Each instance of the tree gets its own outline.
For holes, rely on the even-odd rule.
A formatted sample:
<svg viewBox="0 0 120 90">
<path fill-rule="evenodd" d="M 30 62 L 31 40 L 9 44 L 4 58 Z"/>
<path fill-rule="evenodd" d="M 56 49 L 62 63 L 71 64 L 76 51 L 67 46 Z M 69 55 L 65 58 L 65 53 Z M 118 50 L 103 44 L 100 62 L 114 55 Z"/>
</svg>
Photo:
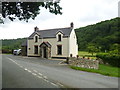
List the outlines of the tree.
<svg viewBox="0 0 120 90">
<path fill-rule="evenodd" d="M 120 52 L 119 53 L 120 49 L 120 44 L 116 43 L 114 44 L 112 44 L 110 48 L 110 53 L 113 54 L 118 54 L 119 56 Z"/>
<path fill-rule="evenodd" d="M 93 57 L 93 53 L 99 52 L 100 51 L 100 47 L 95 46 L 95 45 L 91 43 L 87 45 L 87 48 L 88 52 L 92 54 Z"/>
<path fill-rule="evenodd" d="M 17 17 L 19 20 L 23 20 L 27 22 L 29 22 L 27 21 L 31 18 L 34 20 L 36 16 L 40 13 L 40 9 L 42 9 L 39 7 L 42 7 L 50 10 L 49 11 L 49 12 L 55 14 L 55 15 L 60 14 L 62 14 L 61 10 L 63 9 L 59 6 L 59 2 L 2 2 L 2 17 L 4 18 L 8 18 L 12 21 L 16 19 Z"/>
</svg>

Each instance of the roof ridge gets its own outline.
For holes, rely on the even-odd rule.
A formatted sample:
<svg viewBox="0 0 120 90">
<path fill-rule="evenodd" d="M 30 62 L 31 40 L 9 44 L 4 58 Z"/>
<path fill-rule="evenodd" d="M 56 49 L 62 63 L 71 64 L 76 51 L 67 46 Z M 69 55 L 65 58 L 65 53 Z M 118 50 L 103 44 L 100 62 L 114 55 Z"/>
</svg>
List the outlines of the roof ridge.
<svg viewBox="0 0 120 90">
<path fill-rule="evenodd" d="M 37 32 L 42 31 L 54 30 L 59 29 L 63 29 L 70 28 L 72 27 L 66 27 L 62 28 L 55 28 L 51 29 L 53 28 L 49 29 L 46 29 L 37 31 Z"/>
<path fill-rule="evenodd" d="M 66 27 L 62 28 L 57 28 L 51 29 L 47 29 L 36 31 L 37 33 L 36 34 L 39 33 L 38 36 L 39 34 L 41 38 L 47 38 L 50 37 L 48 38 L 52 37 L 56 37 L 55 34 L 56 36 L 56 32 L 60 31 L 63 32 L 64 36 L 70 36 L 70 34 L 73 28 L 69 27 Z M 29 38 L 33 38 L 34 34 L 35 35 L 35 32 L 33 33 L 29 36 Z"/>
</svg>

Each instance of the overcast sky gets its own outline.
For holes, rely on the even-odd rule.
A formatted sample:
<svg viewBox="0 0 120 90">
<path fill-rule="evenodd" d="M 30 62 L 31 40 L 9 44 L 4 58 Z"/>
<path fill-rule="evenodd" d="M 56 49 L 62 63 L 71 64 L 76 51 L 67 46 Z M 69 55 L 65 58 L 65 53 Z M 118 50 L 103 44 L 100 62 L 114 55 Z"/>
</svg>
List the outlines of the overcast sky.
<svg viewBox="0 0 120 90">
<path fill-rule="evenodd" d="M 43 8 L 40 10 L 41 14 L 37 16 L 35 20 L 31 20 L 27 23 L 23 21 L 20 21 L 16 20 L 13 22 L 12 22 L 7 19 L 5 20 L 5 24 L 0 24 L 0 39 L 13 39 L 27 37 L 34 31 L 34 27 L 36 26 L 41 30 L 45 29 L 58 28 L 69 27 L 71 22 L 75 23 L 74 24 L 74 28 L 77 28 L 89 25 L 94 24 L 101 21 L 108 20 L 113 18 L 118 17 L 118 4 L 119 0 L 61 0 L 60 5 L 63 9 L 62 10 L 63 14 L 61 15 L 56 15 L 49 13 L 49 11 Z"/>
</svg>

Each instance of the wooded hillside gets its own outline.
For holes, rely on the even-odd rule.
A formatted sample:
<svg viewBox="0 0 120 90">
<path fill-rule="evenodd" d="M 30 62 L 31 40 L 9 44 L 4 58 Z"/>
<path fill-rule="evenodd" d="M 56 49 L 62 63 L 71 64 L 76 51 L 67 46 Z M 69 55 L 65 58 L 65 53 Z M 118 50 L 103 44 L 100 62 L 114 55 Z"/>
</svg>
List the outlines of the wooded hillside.
<svg viewBox="0 0 120 90">
<path fill-rule="evenodd" d="M 80 27 L 82 28 L 75 29 L 78 41 L 78 44 L 79 50 L 87 50 L 87 47 L 92 44 L 93 45 L 94 45 L 102 51 L 106 51 L 111 49 L 110 48 L 112 45 L 118 43 L 116 44 L 120 43 L 120 18 L 116 17 L 118 18 L 116 18 L 109 20 L 103 21 L 96 24 L 87 26 L 85 27 Z"/>
<path fill-rule="evenodd" d="M 2 51 L 6 53 L 8 53 L 12 52 L 12 50 L 16 49 L 20 49 L 21 48 L 21 44 L 27 39 L 25 38 L 20 38 L 16 39 L 6 39 L 2 40 Z"/>
</svg>

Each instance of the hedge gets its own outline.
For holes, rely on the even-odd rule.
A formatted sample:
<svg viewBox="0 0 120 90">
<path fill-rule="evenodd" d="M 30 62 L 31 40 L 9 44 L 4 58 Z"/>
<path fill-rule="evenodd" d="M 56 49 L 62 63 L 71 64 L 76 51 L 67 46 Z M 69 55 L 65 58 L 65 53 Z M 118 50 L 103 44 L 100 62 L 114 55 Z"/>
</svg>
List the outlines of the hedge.
<svg viewBox="0 0 120 90">
<path fill-rule="evenodd" d="M 2 49 L 2 53 L 12 53 L 12 50 L 8 50 Z"/>
<path fill-rule="evenodd" d="M 108 53 L 99 53 L 95 56 L 98 58 L 102 59 L 104 64 L 108 63 L 108 64 L 113 66 L 120 67 L 120 55 Z"/>
</svg>

